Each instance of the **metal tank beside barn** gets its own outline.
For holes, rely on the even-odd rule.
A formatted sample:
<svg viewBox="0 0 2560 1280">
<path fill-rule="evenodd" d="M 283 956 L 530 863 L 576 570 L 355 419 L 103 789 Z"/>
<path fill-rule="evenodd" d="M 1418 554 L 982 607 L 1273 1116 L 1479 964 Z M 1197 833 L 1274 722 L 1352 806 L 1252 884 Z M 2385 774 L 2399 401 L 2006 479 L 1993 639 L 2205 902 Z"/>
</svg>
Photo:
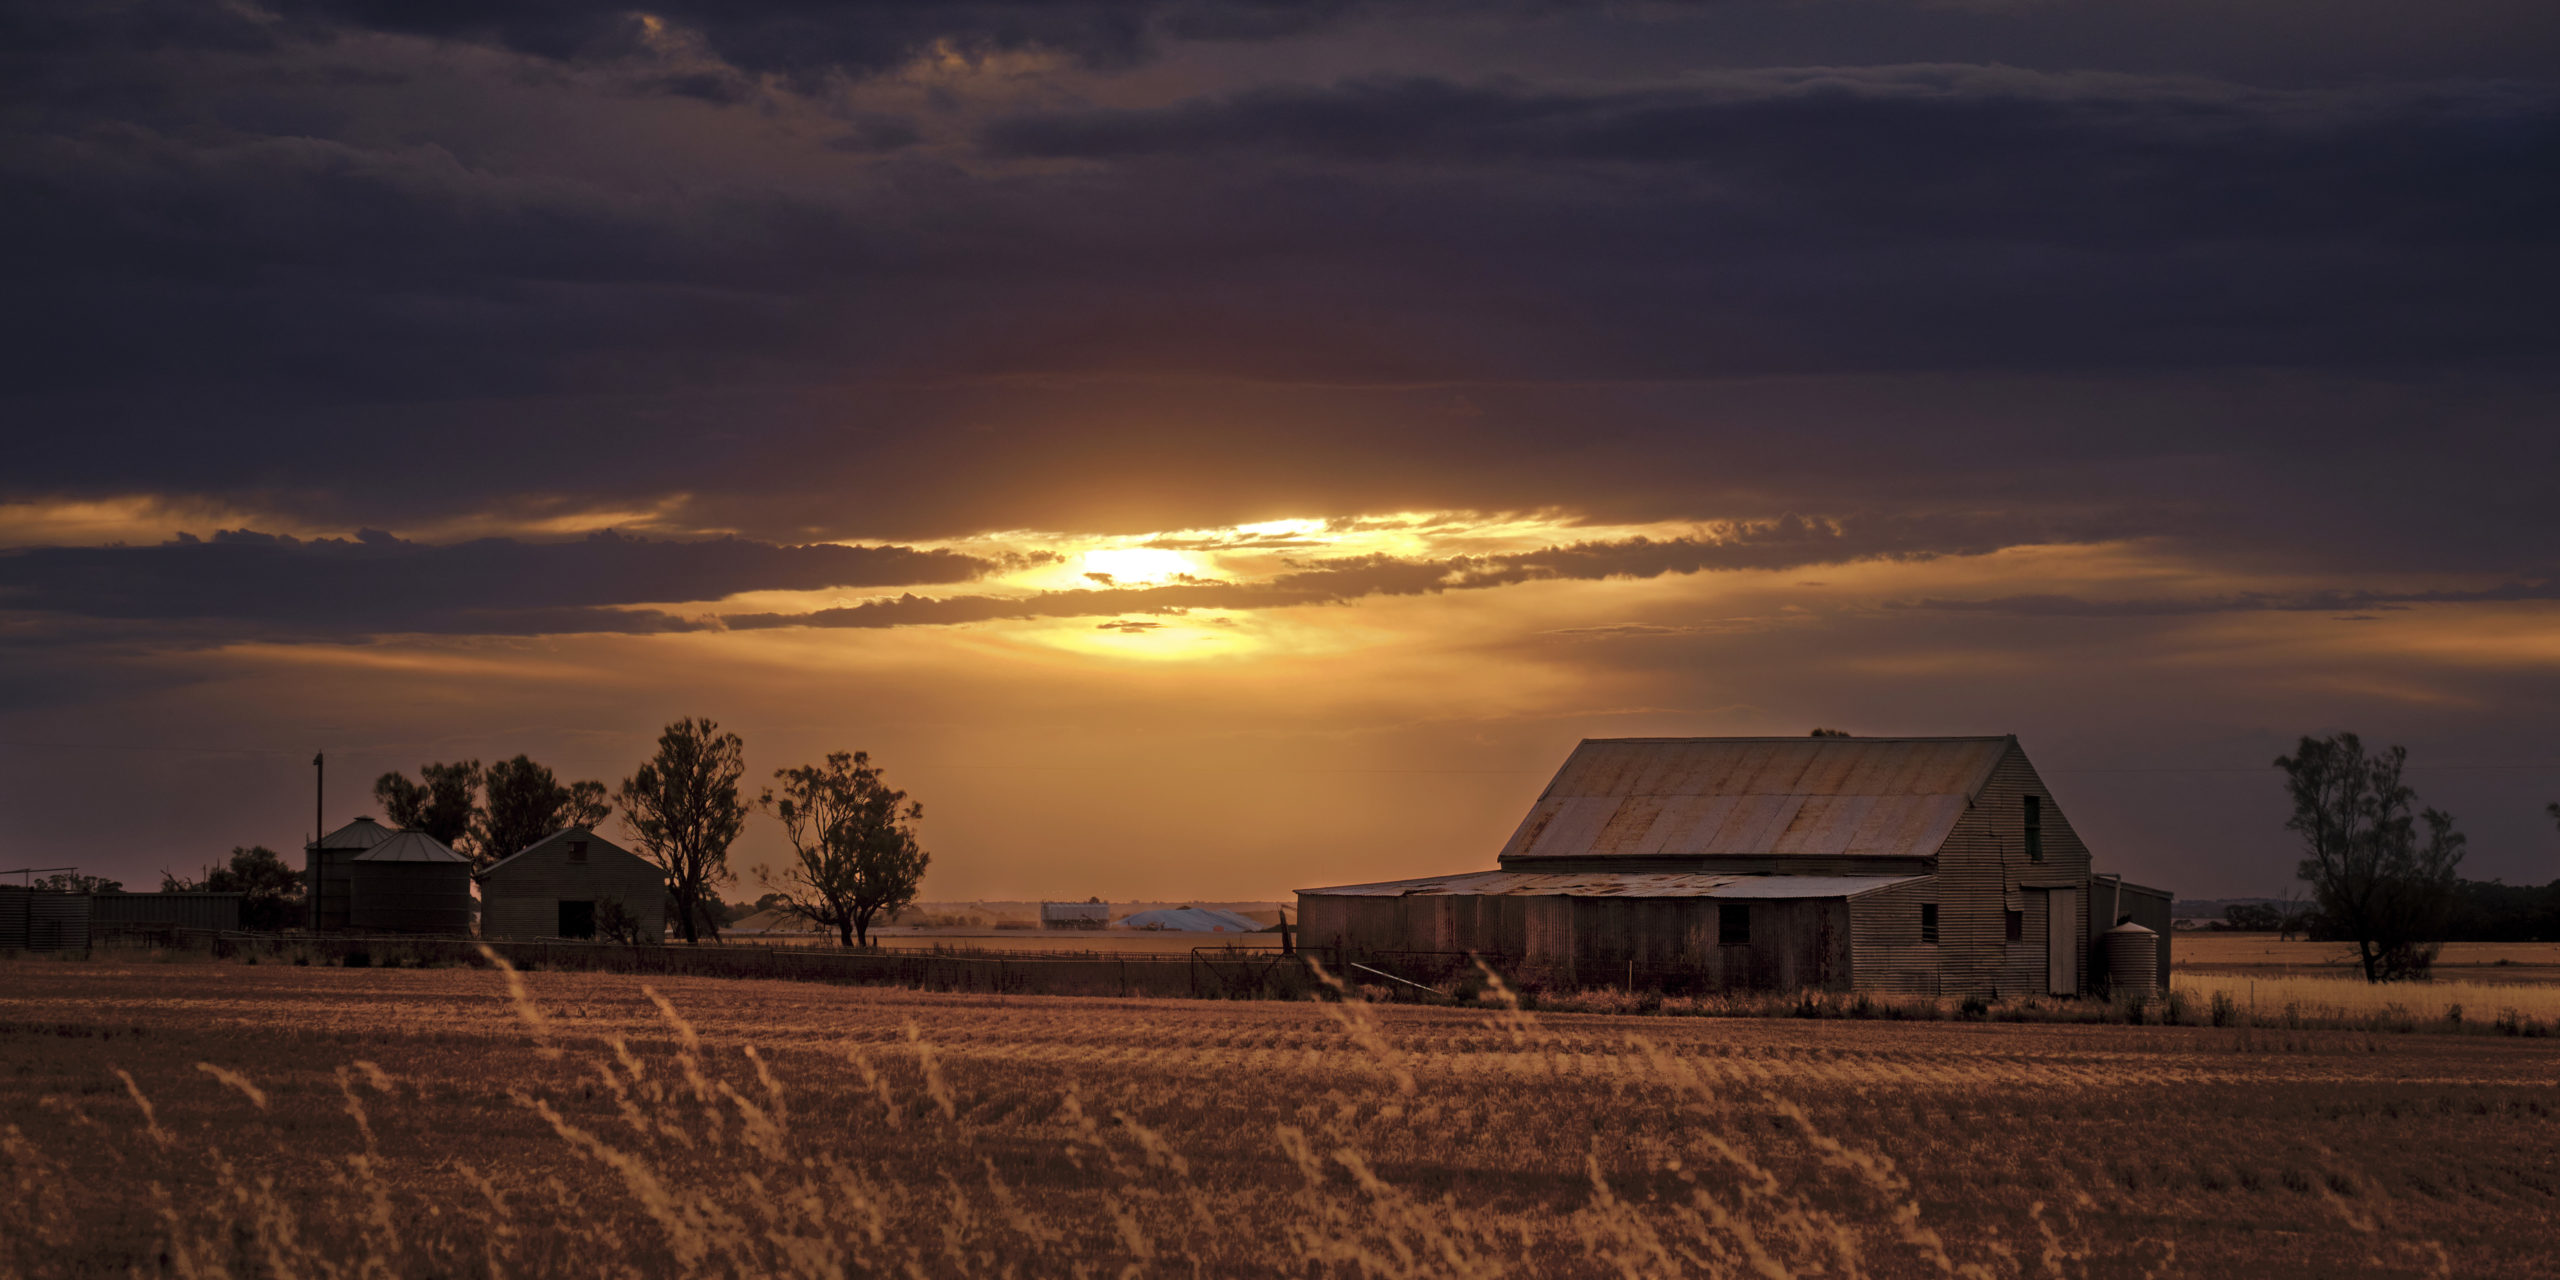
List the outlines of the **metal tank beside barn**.
<svg viewBox="0 0 2560 1280">
<path fill-rule="evenodd" d="M 1587 739 L 1573 752 L 1487 872 L 1299 891 L 1301 945 L 1381 962 L 1474 953 L 1539 970 L 1558 981 L 1732 990 L 1824 989 L 1984 996 L 2074 995 L 2093 991 L 2097 911 L 2165 909 L 2167 894 L 2092 875 L 2090 854 L 2014 738 L 1821 738 Z M 2164 928 L 2157 962 L 2164 982 L 2169 959 Z"/>
<path fill-rule="evenodd" d="M 639 937 L 653 941 L 665 935 L 667 893 L 663 874 L 657 866 L 583 828 L 570 828 L 542 839 L 485 870 L 480 876 L 482 903 L 481 933 L 489 937 L 534 938 L 596 938 L 606 902 L 616 903 L 637 928 Z"/>
</svg>

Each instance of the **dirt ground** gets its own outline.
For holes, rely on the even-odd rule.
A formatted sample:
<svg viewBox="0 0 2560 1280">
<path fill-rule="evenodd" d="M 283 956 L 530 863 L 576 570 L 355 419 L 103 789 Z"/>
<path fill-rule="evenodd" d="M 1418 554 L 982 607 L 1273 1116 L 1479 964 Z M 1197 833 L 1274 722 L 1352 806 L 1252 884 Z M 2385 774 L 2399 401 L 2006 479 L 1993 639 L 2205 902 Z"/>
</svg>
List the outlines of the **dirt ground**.
<svg viewBox="0 0 2560 1280">
<path fill-rule="evenodd" d="M 2362 976 L 2351 943 L 2281 940 L 2277 935 L 2194 931 L 2175 934 L 2171 945 L 2174 970 L 2257 976 Z M 2560 943 L 2455 943 L 2444 944 L 2435 965 L 2435 979 L 2476 983 L 2560 983 Z"/>
<path fill-rule="evenodd" d="M 372 970 L 103 961 L 0 963 L 0 1199 L 0 1275 L 269 1274 L 508 1276 L 826 1275 L 1449 1276 L 1855 1275 L 2128 1276 L 2548 1275 L 2560 1228 L 2560 1061 L 2547 1040 L 2198 1028 L 1597 1017 L 1440 1008 L 999 997 L 678 978 L 656 984 L 664 1009 L 626 975 L 525 974 L 522 1005 L 494 969 Z"/>
</svg>

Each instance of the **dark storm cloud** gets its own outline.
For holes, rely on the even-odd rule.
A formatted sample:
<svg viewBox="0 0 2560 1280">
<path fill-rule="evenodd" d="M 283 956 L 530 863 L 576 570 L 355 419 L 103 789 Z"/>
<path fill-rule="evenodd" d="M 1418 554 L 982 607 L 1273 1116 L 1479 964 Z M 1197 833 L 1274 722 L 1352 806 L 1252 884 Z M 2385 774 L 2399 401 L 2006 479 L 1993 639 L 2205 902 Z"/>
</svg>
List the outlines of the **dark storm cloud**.
<svg viewBox="0 0 2560 1280">
<path fill-rule="evenodd" d="M 1979 554 L 2026 542 L 2063 540 L 2076 536 L 2054 525 L 1981 517 L 1824 519 L 1789 516 L 1695 537 L 1584 542 L 1509 554 L 1417 559 L 1381 555 L 1309 560 L 1296 570 L 1263 581 L 1181 581 L 1159 586 L 1052 591 L 1026 598 L 971 596 L 929 598 L 912 595 L 799 614 L 736 614 L 722 619 L 733 630 L 791 627 L 862 628 L 957 624 L 990 620 L 1176 613 L 1197 608 L 1244 610 L 1341 603 L 1377 596 L 1413 596 L 1559 580 L 1643 579 L 1720 570 L 1776 569 L 1864 560 L 1913 560 Z"/>
<path fill-rule="evenodd" d="M 2135 618 L 2260 611 L 2345 613 L 2360 610 L 2403 610 L 2426 604 L 2465 604 L 2560 600 L 2560 577 L 2507 582 L 2488 588 L 2403 591 L 2335 589 L 2296 593 L 2242 592 L 2215 596 L 2109 600 L 2058 594 L 2029 594 L 1977 599 L 1926 598 L 1887 602 L 1885 608 L 2034 617 Z M 2371 618 L 2358 616 L 2339 620 L 2363 621 Z"/>
<path fill-rule="evenodd" d="M 967 581 L 994 566 L 961 554 L 898 547 L 784 546 L 738 538 L 673 542 L 600 533 L 572 542 L 542 543 L 496 538 L 446 545 L 421 544 L 370 529 L 356 539 L 302 540 L 247 531 L 223 531 L 204 541 L 188 536 L 150 547 L 49 547 L 0 552 L 0 611 L 174 624 L 185 619 L 235 621 L 265 632 L 348 637 L 396 631 L 507 635 L 685 630 L 701 625 L 657 611 L 613 607 L 655 602 L 709 601 L 743 591 L 858 588 Z"/>
<path fill-rule="evenodd" d="M 689 494 L 704 524 L 779 539 L 929 537 L 997 527 L 1172 528 L 1346 510 L 1611 508 L 1649 519 L 1930 504 L 2142 506 L 2176 531 L 2275 546 L 2418 485 L 2408 528 L 2368 540 L 2439 557 L 2553 534 L 2540 504 L 2500 492 L 2552 460 L 2541 366 L 2560 339 L 2560 129 L 2548 80 L 2246 84 L 2158 64 L 2138 76 L 1942 64 L 1736 68 L 1732 23 L 1809 23 L 1797 6 L 1430 6 L 1461 34 L 1585 40 L 1575 69 L 1458 79 L 1446 70 L 1342 79 L 1327 61 L 1385 11 L 1348 5 L 890 4 L 831 10 L 762 4 L 658 11 L 687 55 L 661 60 L 622 8 L 319 4 L 256 12 L 153 5 L 19 7 L 0 93 L 28 106 L 0 137 L 0 246 L 15 304 L 0 319 L 12 496 L 293 493 L 314 521 L 421 520 L 566 490 L 597 498 Z M 1296 42 L 1269 73 L 1185 66 L 1191 98 L 1124 110 L 1077 105 L 1108 77 L 848 104 L 835 91 L 939 38 L 972 50 L 1051 48 L 1108 69 L 1203 38 Z M 1821 8 L 1845 64 L 1934 49 L 1920 29 L 2059 31 L 2111 5 L 2039 7 L 2000 17 L 1847 1 Z M 1838 411 L 1835 379 L 1903 379 L 1891 403 Z M 1401 27 L 1374 61 L 1431 60 Z M 2243 384 L 2270 368 L 2301 380 L 2281 395 Z M 1660 68 L 1612 79 L 1612 50 Z"/>
</svg>

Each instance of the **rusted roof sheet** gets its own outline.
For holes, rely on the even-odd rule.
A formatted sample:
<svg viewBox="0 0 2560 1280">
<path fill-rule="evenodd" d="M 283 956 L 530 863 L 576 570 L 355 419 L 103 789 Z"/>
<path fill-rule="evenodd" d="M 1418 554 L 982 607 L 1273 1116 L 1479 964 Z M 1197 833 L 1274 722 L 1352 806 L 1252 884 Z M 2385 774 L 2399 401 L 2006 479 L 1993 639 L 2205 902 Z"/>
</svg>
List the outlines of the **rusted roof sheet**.
<svg viewBox="0 0 2560 1280">
<path fill-rule="evenodd" d="M 1299 889 L 1299 895 L 1373 897 L 1434 896 L 1538 896 L 1761 899 L 1844 898 L 1925 878 L 1920 876 L 1815 876 L 1677 873 L 1517 873 L 1493 871 L 1357 885 Z"/>
<path fill-rule="evenodd" d="M 355 857 L 356 862 L 445 862 L 468 863 L 468 859 L 426 833 L 419 831 L 400 831 Z"/>
<path fill-rule="evenodd" d="M 2015 740 L 2005 737 L 1962 738 L 1746 738 L 1586 740 L 1576 748 L 1502 852 L 1502 857 L 1755 856 L 1905 857 L 1933 855 Z"/>
</svg>

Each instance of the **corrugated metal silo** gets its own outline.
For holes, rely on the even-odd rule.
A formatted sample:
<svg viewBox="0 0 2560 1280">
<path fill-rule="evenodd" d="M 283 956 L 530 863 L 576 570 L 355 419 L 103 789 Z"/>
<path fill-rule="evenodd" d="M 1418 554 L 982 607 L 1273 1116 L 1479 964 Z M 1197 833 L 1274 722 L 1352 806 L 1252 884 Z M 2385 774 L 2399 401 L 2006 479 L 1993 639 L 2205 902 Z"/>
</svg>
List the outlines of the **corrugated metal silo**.
<svg viewBox="0 0 2560 1280">
<path fill-rule="evenodd" d="M 348 864 L 348 927 L 354 931 L 467 935 L 472 931 L 471 862 L 425 832 L 402 831 L 352 858 Z"/>
<path fill-rule="evenodd" d="M 392 838 L 398 832 L 367 817 L 360 817 L 306 847 L 305 885 L 309 912 L 309 926 L 316 931 L 335 931 L 350 928 L 350 865 L 356 857 Z"/>
<path fill-rule="evenodd" d="M 2160 935 L 2142 925 L 2126 922 L 2106 931 L 2101 937 L 2110 992 L 2118 996 L 2147 996 L 2158 992 L 2157 961 Z"/>
</svg>

